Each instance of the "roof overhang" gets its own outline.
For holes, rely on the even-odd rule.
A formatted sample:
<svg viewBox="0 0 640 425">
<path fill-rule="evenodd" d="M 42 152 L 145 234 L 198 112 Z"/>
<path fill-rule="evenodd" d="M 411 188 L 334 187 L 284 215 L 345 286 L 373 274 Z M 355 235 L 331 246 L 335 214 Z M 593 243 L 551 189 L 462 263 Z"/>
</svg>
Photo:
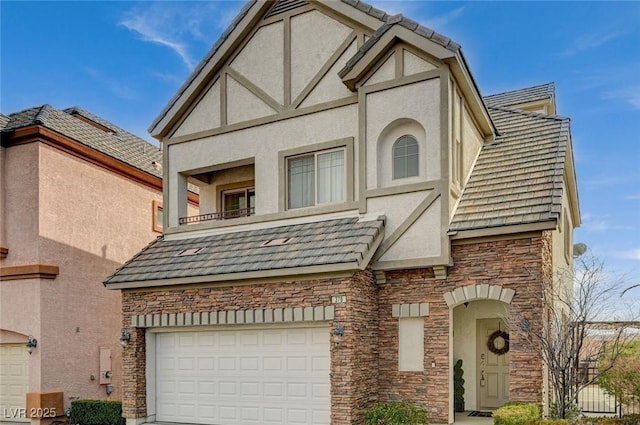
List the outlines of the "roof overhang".
<svg viewBox="0 0 640 425">
<path fill-rule="evenodd" d="M 105 283 L 106 289 L 120 290 L 150 288 L 183 285 L 205 284 L 218 285 L 226 283 L 230 285 L 245 284 L 258 284 L 275 281 L 310 280 L 322 277 L 338 275 L 343 276 L 349 275 L 357 271 L 362 269 L 356 262 L 333 265 L 328 265 L 304 267 L 285 269 L 278 269 L 254 272 L 236 273 L 167 279 L 163 279 L 134 282 Z"/>
<path fill-rule="evenodd" d="M 340 75 L 344 84 L 352 91 L 356 91 L 361 81 L 365 76 L 387 52 L 392 46 L 399 42 L 405 42 L 420 48 L 421 50 L 438 59 L 443 60 L 456 56 L 454 52 L 425 38 L 410 30 L 399 25 L 392 25 L 361 57 L 355 56 L 353 65 L 340 71 Z"/>
<path fill-rule="evenodd" d="M 248 270 L 235 272 L 231 270 L 226 272 L 219 268 L 220 273 L 215 273 L 215 268 L 206 273 L 207 269 L 199 269 L 195 265 L 190 275 L 174 276 L 159 279 L 150 274 L 148 279 L 142 281 L 138 274 L 135 279 L 123 278 L 118 278 L 118 274 L 128 267 L 136 267 L 135 263 L 138 259 L 145 260 L 140 257 L 156 243 L 171 243 L 160 237 L 149 245 L 104 281 L 104 286 L 108 289 L 120 290 L 163 287 L 181 285 L 194 285 L 251 284 L 278 281 L 305 280 L 331 277 L 337 274 L 344 275 L 365 269 L 370 266 L 373 257 L 384 238 L 384 221 L 378 218 L 373 225 L 376 230 L 375 235 L 371 235 L 368 242 L 364 242 L 360 239 L 350 242 L 361 247 L 359 258 L 346 261 L 328 262 L 297 266 Z M 201 241 L 202 237 L 187 240 L 200 246 L 205 242 Z M 179 248 L 174 246 L 173 250 L 181 250 L 188 245 L 180 244 Z M 236 258 L 243 258 L 242 254 L 236 253 Z M 217 236 L 225 237 L 229 233 L 222 233 Z M 164 253 L 173 252 L 161 247 Z M 280 226 L 285 230 L 294 226 Z M 254 233 L 252 230 L 243 233 Z M 241 235 L 243 232 L 232 232 Z M 269 237 L 275 237 L 272 233 Z M 179 239 L 181 243 L 185 239 Z M 198 270 L 203 273 L 199 275 Z"/>
</svg>

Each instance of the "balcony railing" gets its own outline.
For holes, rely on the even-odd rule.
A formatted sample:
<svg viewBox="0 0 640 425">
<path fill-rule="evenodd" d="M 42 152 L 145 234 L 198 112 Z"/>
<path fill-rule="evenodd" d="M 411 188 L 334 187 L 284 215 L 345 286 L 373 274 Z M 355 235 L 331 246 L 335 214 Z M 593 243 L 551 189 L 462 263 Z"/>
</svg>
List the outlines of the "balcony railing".
<svg viewBox="0 0 640 425">
<path fill-rule="evenodd" d="M 190 224 L 197 223 L 205 221 L 220 220 L 230 219 L 242 217 L 246 217 L 250 216 L 254 214 L 254 208 L 244 208 L 241 209 L 226 211 L 205 214 L 194 216 L 183 217 L 179 218 L 179 225 Z"/>
</svg>

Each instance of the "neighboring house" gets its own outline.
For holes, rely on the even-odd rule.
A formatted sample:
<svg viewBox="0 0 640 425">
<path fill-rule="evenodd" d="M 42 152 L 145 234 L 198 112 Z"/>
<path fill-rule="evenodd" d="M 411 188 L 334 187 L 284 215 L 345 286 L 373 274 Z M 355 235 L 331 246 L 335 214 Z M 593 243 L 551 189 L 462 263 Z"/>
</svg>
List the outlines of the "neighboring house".
<svg viewBox="0 0 640 425">
<path fill-rule="evenodd" d="M 163 143 L 165 233 L 105 281 L 107 288 L 122 290 L 124 326 L 132 335 L 123 353 L 124 411 L 128 423 L 159 422 L 226 424 L 358 424 L 375 401 L 410 400 L 430 409 L 432 423 L 453 423 L 453 364 L 463 358 L 467 410 L 491 410 L 510 400 L 544 402 L 548 394 L 540 355 L 523 343 L 523 332 L 540 330 L 544 316 L 540 293 L 543 283 L 550 283 L 554 269 L 571 266 L 572 231 L 580 222 L 568 119 L 556 115 L 553 83 L 482 98 L 458 44 L 402 16 L 390 16 L 361 2 L 282 0 L 275 2 L 249 2 L 150 128 L 151 134 Z M 187 212 L 187 184 L 200 186 L 200 214 Z M 510 350 L 504 354 L 507 325 L 502 319 L 511 314 Z"/>
<path fill-rule="evenodd" d="M 158 148 L 95 115 L 78 108 L 60 110 L 44 105 L 2 117 L 0 160 L 0 408 L 0 421 L 27 421 L 31 408 L 56 406 L 56 414 L 62 415 L 73 398 L 121 400 L 121 297 L 119 293 L 105 290 L 101 282 L 120 265 L 161 233 L 156 217 L 161 207 L 162 184 L 160 166 L 163 156 Z M 31 337 L 37 342 L 30 355 L 26 345 Z M 64 407 L 52 402 L 62 397 Z M 30 402 L 26 405 L 26 393 L 30 393 Z"/>
</svg>

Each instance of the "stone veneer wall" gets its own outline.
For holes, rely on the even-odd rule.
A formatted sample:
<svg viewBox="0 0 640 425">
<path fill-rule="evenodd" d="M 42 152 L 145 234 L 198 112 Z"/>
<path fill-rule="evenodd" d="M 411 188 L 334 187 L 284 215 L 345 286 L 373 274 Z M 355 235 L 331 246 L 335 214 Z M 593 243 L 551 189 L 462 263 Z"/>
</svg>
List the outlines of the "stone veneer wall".
<svg viewBox="0 0 640 425">
<path fill-rule="evenodd" d="M 366 270 L 347 278 L 207 288 L 169 289 L 160 291 L 123 291 L 123 326 L 132 331 L 132 337 L 124 352 L 123 414 L 128 418 L 143 418 L 147 416 L 145 370 L 145 330 L 132 328 L 132 318 L 137 315 L 259 309 L 296 308 L 330 306 L 333 294 L 346 294 L 347 303 L 335 304 L 335 315 L 332 321 L 328 321 L 327 332 L 332 332 L 335 324 L 342 323 L 346 330 L 338 345 L 331 336 L 331 374 L 332 424 L 362 423 L 365 409 L 377 400 L 377 334 L 378 330 L 377 289 L 373 272 Z"/>
<path fill-rule="evenodd" d="M 521 317 L 530 321 L 533 331 L 540 331 L 542 322 L 541 283 L 549 281 L 551 268 L 550 232 L 541 235 L 517 239 L 454 245 L 452 251 L 454 266 L 449 268 L 446 280 L 436 280 L 432 268 L 386 272 L 386 283 L 380 285 L 379 296 L 380 323 L 379 392 L 380 401 L 391 400 L 411 400 L 430 409 L 432 423 L 447 423 L 449 412 L 449 309 L 444 298 L 444 293 L 463 286 L 484 284 L 498 285 L 515 290 L 515 295 L 510 305 L 512 327 L 518 328 Z M 392 305 L 398 303 L 429 303 L 429 315 L 425 317 L 424 372 L 398 372 L 398 320 L 392 317 Z M 532 401 L 541 403 L 543 395 L 543 365 L 539 354 L 528 344 L 520 333 L 511 331 L 510 340 L 511 344 L 510 399 L 514 401 Z M 436 367 L 432 369 L 432 360 Z"/>
<path fill-rule="evenodd" d="M 348 302 L 335 305 L 333 320 L 328 320 L 328 331 L 332 332 L 336 324 L 343 324 L 346 330 L 339 344 L 331 337 L 331 371 L 332 425 L 361 424 L 365 410 L 378 400 L 411 400 L 430 409 L 432 423 L 447 423 L 449 411 L 449 309 L 444 298 L 444 293 L 466 285 L 499 285 L 516 291 L 510 306 L 513 325 L 518 326 L 521 317 L 529 320 L 533 330 L 539 330 L 542 322 L 541 282 L 548 282 L 552 274 L 550 232 L 545 232 L 539 236 L 499 241 L 454 245 L 452 251 L 454 266 L 448 269 L 447 280 L 435 280 L 432 268 L 386 272 L 386 282 L 376 285 L 375 278 L 370 270 L 359 272 L 348 278 L 207 288 L 170 289 L 159 291 L 123 291 L 123 326 L 132 331 L 132 338 L 124 353 L 124 370 L 123 407 L 126 418 L 142 418 L 146 416 L 146 399 L 144 329 L 134 329 L 131 325 L 134 315 L 232 310 L 290 308 L 330 306 L 332 294 L 345 294 Z M 398 318 L 392 317 L 392 304 L 408 304 L 428 302 L 428 314 L 425 318 L 424 372 L 398 372 Z M 511 331 L 511 346 L 510 399 L 516 401 L 533 401 L 541 403 L 543 395 L 543 366 L 539 354 L 528 346 L 520 333 Z"/>
</svg>

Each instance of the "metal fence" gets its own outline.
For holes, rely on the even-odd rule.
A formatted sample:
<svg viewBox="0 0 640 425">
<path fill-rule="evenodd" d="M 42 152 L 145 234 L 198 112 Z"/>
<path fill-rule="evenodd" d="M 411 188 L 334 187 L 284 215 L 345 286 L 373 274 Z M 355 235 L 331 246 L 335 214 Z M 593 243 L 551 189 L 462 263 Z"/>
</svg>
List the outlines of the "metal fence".
<svg viewBox="0 0 640 425">
<path fill-rule="evenodd" d="M 623 402 L 614 395 L 608 394 L 604 389 L 600 388 L 597 382 L 598 368 L 594 366 L 585 366 L 581 369 L 583 382 L 595 378 L 594 383 L 583 388 L 578 396 L 578 404 L 583 413 L 606 414 L 621 416 L 631 414 L 640 414 L 640 400 L 634 399 Z"/>
</svg>

